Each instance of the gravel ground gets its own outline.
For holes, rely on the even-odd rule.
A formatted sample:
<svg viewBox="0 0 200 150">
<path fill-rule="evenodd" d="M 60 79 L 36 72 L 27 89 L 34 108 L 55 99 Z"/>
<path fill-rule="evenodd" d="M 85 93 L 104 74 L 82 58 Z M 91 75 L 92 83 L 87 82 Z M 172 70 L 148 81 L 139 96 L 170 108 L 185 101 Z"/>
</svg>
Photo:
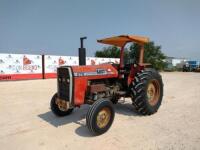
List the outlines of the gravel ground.
<svg viewBox="0 0 200 150">
<path fill-rule="evenodd" d="M 84 150 L 87 149 L 96 150 L 101 149 L 106 150 L 115 149 L 113 150 L 122 149 L 130 150 L 137 149 L 142 149 L 146 150 L 151 149 L 193 149 L 200 150 L 200 73 L 181 73 L 175 72 L 173 73 L 162 73 L 164 84 L 164 95 L 163 102 L 158 112 L 151 116 L 141 116 L 136 114 L 128 98 L 125 102 L 121 100 L 119 104 L 115 105 L 116 115 L 112 126 L 108 132 L 100 136 L 94 137 L 92 136 L 85 125 L 85 116 L 88 109 L 87 105 L 82 106 L 80 109 L 78 108 L 69 116 L 59 118 L 53 115 L 49 108 L 49 103 L 52 96 L 56 90 L 56 79 L 41 80 L 0 82 L 0 149 L 5 150 L 32 150 L 43 149 L 47 150 L 78 149 Z"/>
</svg>

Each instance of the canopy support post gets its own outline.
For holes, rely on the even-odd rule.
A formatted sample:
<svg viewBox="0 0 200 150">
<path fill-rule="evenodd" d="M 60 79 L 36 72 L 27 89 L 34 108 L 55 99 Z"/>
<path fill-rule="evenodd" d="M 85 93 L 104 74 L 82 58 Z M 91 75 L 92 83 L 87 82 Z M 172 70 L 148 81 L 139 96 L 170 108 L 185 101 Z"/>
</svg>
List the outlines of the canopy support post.
<svg viewBox="0 0 200 150">
<path fill-rule="evenodd" d="M 139 64 L 142 64 L 144 60 L 144 44 L 142 44 L 141 47 L 140 51 Z"/>
<path fill-rule="evenodd" d="M 124 67 L 124 46 L 122 46 L 120 52 L 120 69 Z"/>
</svg>

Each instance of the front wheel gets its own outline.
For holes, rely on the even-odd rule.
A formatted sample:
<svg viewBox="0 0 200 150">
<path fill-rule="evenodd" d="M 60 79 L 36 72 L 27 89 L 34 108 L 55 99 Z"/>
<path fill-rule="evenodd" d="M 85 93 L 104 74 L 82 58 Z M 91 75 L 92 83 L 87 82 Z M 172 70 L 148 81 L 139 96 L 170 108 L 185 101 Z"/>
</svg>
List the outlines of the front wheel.
<svg viewBox="0 0 200 150">
<path fill-rule="evenodd" d="M 55 93 L 51 100 L 50 105 L 52 112 L 57 116 L 65 116 L 71 114 L 73 110 L 73 108 L 69 108 L 67 109 L 60 106 L 56 103 L 57 96 L 57 92 L 56 95 Z"/>
<path fill-rule="evenodd" d="M 115 114 L 112 102 L 108 100 L 99 100 L 95 102 L 94 102 L 92 106 L 89 109 L 86 116 L 86 123 L 89 130 L 95 135 L 99 135 L 105 133 L 111 126 L 113 122 Z"/>
</svg>

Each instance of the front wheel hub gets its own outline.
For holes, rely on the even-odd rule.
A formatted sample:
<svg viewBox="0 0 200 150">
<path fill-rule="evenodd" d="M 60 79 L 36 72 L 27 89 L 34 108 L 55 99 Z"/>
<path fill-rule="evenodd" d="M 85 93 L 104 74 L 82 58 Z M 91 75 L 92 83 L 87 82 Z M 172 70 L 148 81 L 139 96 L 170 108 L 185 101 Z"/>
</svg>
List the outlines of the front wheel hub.
<svg viewBox="0 0 200 150">
<path fill-rule="evenodd" d="M 109 108 L 104 108 L 98 113 L 97 118 L 97 125 L 99 128 L 103 128 L 109 123 L 111 116 L 111 112 Z"/>
<path fill-rule="evenodd" d="M 55 103 L 57 104 L 58 108 L 62 111 L 67 111 L 69 108 L 69 103 L 67 101 L 57 98 Z"/>
</svg>

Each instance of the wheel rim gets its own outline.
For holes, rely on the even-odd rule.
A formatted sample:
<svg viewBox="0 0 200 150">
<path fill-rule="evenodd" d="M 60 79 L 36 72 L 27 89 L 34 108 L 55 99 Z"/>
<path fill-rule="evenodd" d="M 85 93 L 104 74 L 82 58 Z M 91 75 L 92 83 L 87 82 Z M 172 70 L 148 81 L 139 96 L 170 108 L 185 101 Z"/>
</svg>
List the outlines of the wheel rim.
<svg viewBox="0 0 200 150">
<path fill-rule="evenodd" d="M 107 107 L 104 108 L 100 111 L 99 112 L 97 115 L 97 121 L 96 119 L 97 125 L 99 128 L 103 128 L 106 127 L 110 120 L 111 116 L 111 110 Z"/>
<path fill-rule="evenodd" d="M 61 100 L 57 98 L 56 97 L 56 102 L 55 102 L 58 107 L 58 108 L 60 111 L 64 111 L 64 112 L 68 110 L 67 102 L 63 100 Z"/>
<path fill-rule="evenodd" d="M 148 85 L 147 90 L 147 95 L 149 103 L 149 104 L 153 106 L 156 105 L 159 99 L 160 95 L 160 85 L 158 81 L 156 80 L 151 80 Z"/>
</svg>

